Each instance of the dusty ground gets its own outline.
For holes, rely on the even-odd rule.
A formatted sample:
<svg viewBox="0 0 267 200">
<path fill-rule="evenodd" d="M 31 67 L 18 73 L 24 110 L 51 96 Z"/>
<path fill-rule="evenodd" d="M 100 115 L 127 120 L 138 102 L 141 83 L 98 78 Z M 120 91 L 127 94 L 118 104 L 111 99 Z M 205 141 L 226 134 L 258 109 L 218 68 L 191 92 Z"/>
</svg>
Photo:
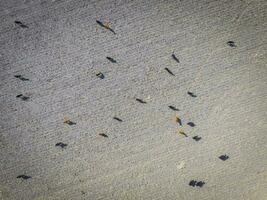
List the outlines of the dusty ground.
<svg viewBox="0 0 267 200">
<path fill-rule="evenodd" d="M 232 0 L 151 0 L 147 1 L 83 0 L 0 0 L 0 40 L 1 44 L 0 55 L 1 100 L 0 135 L 0 199 L 42 200 L 83 199 L 132 199 L 223 200 L 267 200 L 267 158 L 266 154 L 267 112 L 267 76 L 266 57 L 267 5 L 266 1 Z M 96 20 L 109 21 L 116 35 L 97 24 Z M 188 186 L 191 180 L 204 181 L 205 185 L 201 188 Z M 184 126 L 180 127 L 173 120 L 176 115 L 180 116 Z M 64 123 L 64 116 L 77 124 L 70 126 Z M 180 60 L 179 65 L 170 57 L 173 51 Z M 29 180 L 17 179 L 18 174 L 31 176 Z M 68 144 L 64 149 L 54 146 L 59 142 Z M 27 101 L 15 97 L 20 94 L 30 97 Z M 189 137 L 177 134 L 177 129 L 182 129 Z M 237 46 L 233 48 L 227 45 L 227 41 L 234 41 Z M 222 161 L 218 157 L 225 154 L 229 156 L 228 160 Z M 23 81 L 13 75 L 21 75 L 30 81 Z M 170 75 L 163 68 L 169 67 L 175 76 Z M 101 71 L 106 78 L 101 79 L 95 75 Z M 14 23 L 15 19 L 21 21 L 27 28 Z M 111 63 L 106 56 L 116 59 L 118 63 Z M 143 99 L 147 104 L 138 103 L 135 98 Z M 198 142 L 191 138 L 197 135 L 202 138 Z M 170 105 L 174 106 L 181 111 L 169 110 Z M 186 124 L 191 121 L 195 123 L 196 127 L 191 127 Z M 197 97 L 189 97 L 188 91 L 193 92 Z M 114 116 L 119 117 L 123 122 L 113 120 Z M 105 133 L 108 137 L 101 137 L 98 133 Z"/>
</svg>

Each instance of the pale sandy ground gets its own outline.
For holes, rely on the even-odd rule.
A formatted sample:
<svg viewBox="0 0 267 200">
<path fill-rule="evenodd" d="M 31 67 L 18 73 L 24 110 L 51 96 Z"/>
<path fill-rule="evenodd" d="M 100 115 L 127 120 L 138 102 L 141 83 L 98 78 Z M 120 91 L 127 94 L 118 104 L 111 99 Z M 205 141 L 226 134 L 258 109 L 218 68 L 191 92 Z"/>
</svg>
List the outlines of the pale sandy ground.
<svg viewBox="0 0 267 200">
<path fill-rule="evenodd" d="M 267 123 L 267 72 L 266 61 L 267 1 L 233 0 L 148 0 L 144 1 L 84 0 L 0 0 L 0 54 L 1 101 L 0 136 L 0 199 L 38 200 L 87 199 L 148 199 L 207 200 L 267 200 L 267 150 Z M 186 138 L 176 133 L 179 126 L 172 121 L 177 113 L 183 122 L 182 130 L 190 136 Z M 96 24 L 96 19 L 109 21 L 117 34 L 115 35 Z M 205 181 L 203 188 L 191 187 L 187 184 L 191 179 Z M 30 96 L 30 100 L 25 102 L 15 97 L 20 93 Z M 24 29 L 14 24 L 15 19 L 24 22 L 29 28 Z M 16 73 L 30 79 L 27 83 L 13 77 Z M 58 141 L 69 144 L 64 150 L 54 146 Z M 70 126 L 63 123 L 65 116 L 78 124 Z M 25 173 L 33 178 L 27 180 L 20 180 L 15 177 Z M 238 48 L 231 48 L 225 43 L 230 40 L 234 40 Z M 180 59 L 179 65 L 171 57 L 173 50 Z M 117 60 L 117 64 L 110 63 L 105 56 L 111 56 Z M 106 77 L 102 80 L 94 75 L 100 70 Z M 229 155 L 230 159 L 223 161 L 217 158 L 223 154 Z M 198 96 L 193 98 L 186 94 L 190 90 Z M 180 111 L 169 110 L 168 105 L 176 106 Z M 195 134 L 203 138 L 197 142 L 192 139 Z M 169 68 L 176 76 L 171 76 L 163 68 Z M 138 103 L 135 98 L 146 100 L 147 104 Z M 190 121 L 197 125 L 193 128 L 185 124 Z M 110 136 L 106 138 L 97 135 L 102 132 Z M 114 116 L 121 118 L 123 122 L 112 120 Z"/>
</svg>

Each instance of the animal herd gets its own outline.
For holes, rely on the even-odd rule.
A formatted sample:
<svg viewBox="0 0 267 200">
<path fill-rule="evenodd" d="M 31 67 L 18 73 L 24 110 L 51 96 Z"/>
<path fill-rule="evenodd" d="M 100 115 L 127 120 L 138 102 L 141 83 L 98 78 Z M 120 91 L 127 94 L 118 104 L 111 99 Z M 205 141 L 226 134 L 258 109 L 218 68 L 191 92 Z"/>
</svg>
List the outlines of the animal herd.
<svg viewBox="0 0 267 200">
<path fill-rule="evenodd" d="M 96 20 L 96 23 L 101 27 L 106 29 L 114 34 L 116 34 L 116 32 L 111 27 L 109 23 L 105 23 L 100 21 L 101 20 Z M 202 188 L 205 184 L 205 182 L 203 181 L 190 180 L 188 185 L 192 187 L 197 187 Z M 30 97 L 26 95 L 22 94 L 19 94 L 15 97 L 24 101 L 29 101 Z M 16 20 L 15 23 L 18 26 L 22 28 L 30 28 L 25 23 Z M 76 123 L 67 118 L 65 118 L 63 122 L 63 123 L 71 126 L 76 125 Z M 55 146 L 63 149 L 67 148 L 68 144 L 61 142 L 57 142 Z M 182 119 L 176 115 L 175 119 L 175 123 L 176 123 L 181 127 L 183 126 Z M 23 75 L 14 75 L 14 77 L 22 81 L 30 81 L 27 77 L 26 79 Z M 180 61 L 178 57 L 174 53 L 170 54 L 172 59 L 180 65 Z M 31 176 L 25 175 L 21 174 L 23 175 L 18 175 L 17 178 L 20 179 L 27 180 L 32 178 Z M 217 157 L 223 161 L 225 161 L 230 158 L 227 154 Z M 234 41 L 228 41 L 227 43 L 230 47 L 235 48 L 237 47 Z M 190 97 L 194 98 L 198 98 L 196 94 L 190 91 L 186 92 Z M 101 79 L 102 79 L 106 78 L 104 74 L 100 72 L 99 72 L 95 75 Z M 148 103 L 144 100 L 139 98 L 134 99 L 139 103 L 143 104 L 147 104 Z M 177 133 L 186 137 L 189 135 L 182 130 L 178 130 Z M 169 68 L 165 67 L 166 72 L 172 76 L 176 76 L 175 75 Z M 193 140 L 198 141 L 202 139 L 203 138 L 197 135 L 192 137 Z M 116 59 L 109 57 L 105 57 L 112 63 L 117 63 Z M 186 124 L 192 128 L 193 128 L 197 125 L 193 122 L 189 122 Z M 179 111 L 179 109 L 174 106 L 170 105 L 169 108 L 170 109 L 174 111 Z M 119 122 L 123 122 L 123 120 L 118 117 L 114 116 L 113 119 L 119 121 Z M 99 133 L 99 135 L 103 137 L 108 138 L 108 135 L 105 133 Z"/>
</svg>

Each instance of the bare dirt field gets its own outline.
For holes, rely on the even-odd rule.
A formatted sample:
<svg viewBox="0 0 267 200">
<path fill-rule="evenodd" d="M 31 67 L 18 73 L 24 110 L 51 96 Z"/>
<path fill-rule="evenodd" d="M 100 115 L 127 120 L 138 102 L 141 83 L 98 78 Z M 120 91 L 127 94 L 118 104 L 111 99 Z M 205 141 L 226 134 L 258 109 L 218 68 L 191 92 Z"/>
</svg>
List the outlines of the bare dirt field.
<svg viewBox="0 0 267 200">
<path fill-rule="evenodd" d="M 0 0 L 0 159 L 0 200 L 77 200 L 81 199 L 92 200 L 96 199 L 115 200 L 138 199 L 187 200 L 267 200 L 267 194 L 267 56 L 267 1 L 261 0 L 99 0 Z M 173 52 L 178 61 L 172 57 Z"/>
</svg>

